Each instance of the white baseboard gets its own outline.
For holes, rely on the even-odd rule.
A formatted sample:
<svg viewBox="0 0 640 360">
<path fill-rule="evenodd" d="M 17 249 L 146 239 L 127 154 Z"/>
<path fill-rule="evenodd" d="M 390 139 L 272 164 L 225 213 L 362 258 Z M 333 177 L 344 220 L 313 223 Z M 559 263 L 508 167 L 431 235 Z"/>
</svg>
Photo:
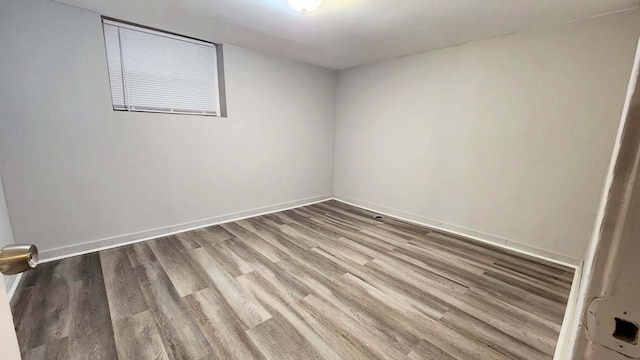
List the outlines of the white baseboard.
<svg viewBox="0 0 640 360">
<path fill-rule="evenodd" d="M 491 235 L 431 220 L 420 216 L 395 209 L 343 196 L 334 196 L 327 194 L 309 198 L 262 207 L 176 225 L 97 240 L 46 250 L 40 252 L 40 262 L 47 262 L 138 242 L 144 241 L 210 226 L 309 205 L 332 199 L 354 206 L 397 218 L 424 226 L 462 236 L 469 239 L 486 243 L 520 253 L 575 268 L 581 264 L 580 260 Z"/>
<path fill-rule="evenodd" d="M 568 341 L 569 327 L 569 319 L 576 310 L 575 305 L 579 290 L 582 261 L 577 259 L 533 247 L 491 235 L 431 220 L 420 216 L 395 209 L 343 196 L 322 195 L 315 197 L 263 207 L 172 226 L 114 237 L 48 250 L 41 252 L 41 262 L 47 262 L 148 240 L 210 226 L 305 206 L 329 200 L 333 200 L 416 224 L 461 236 L 466 238 L 495 246 L 576 269 L 572 288 L 570 294 L 555 354 L 553 360 L 561 360 L 566 352 Z M 22 274 L 18 274 L 13 280 L 7 291 L 10 300 L 14 294 L 21 279 Z"/>
<path fill-rule="evenodd" d="M 577 304 L 580 291 L 582 276 L 583 262 L 575 271 L 571 289 L 568 299 L 558 340 L 553 360 L 563 360 L 570 359 L 573 345 L 572 342 L 572 320 L 575 316 L 578 309 Z"/>
<path fill-rule="evenodd" d="M 519 253 L 571 267 L 576 269 L 572 288 L 570 294 L 554 357 L 554 360 L 563 359 L 567 351 L 569 328 L 569 320 L 575 311 L 575 304 L 579 290 L 581 271 L 581 260 L 576 259 L 505 239 L 471 230 L 435 221 L 403 211 L 342 196 L 321 195 L 315 197 L 263 207 L 172 226 L 109 238 L 48 250 L 41 252 L 41 262 L 47 262 L 148 240 L 210 226 L 305 206 L 333 199 L 350 205 L 427 227 L 465 237 L 471 240 L 489 244 Z M 22 274 L 18 274 L 13 280 L 7 291 L 9 299 L 14 295 L 21 278 Z"/>
<path fill-rule="evenodd" d="M 570 267 L 576 269 L 580 266 L 582 260 L 556 253 L 492 235 L 457 226 L 436 221 L 417 215 L 384 206 L 368 202 L 339 195 L 335 195 L 334 199 L 341 202 L 385 215 L 397 218 L 405 221 L 468 238 L 468 239 L 485 243 L 526 255 Z"/>
<path fill-rule="evenodd" d="M 571 350 L 571 319 L 575 316 L 577 300 L 580 290 L 583 261 L 544 250 L 474 231 L 430 220 L 423 217 L 398 210 L 342 196 L 335 196 L 334 200 L 367 210 L 438 230 L 462 236 L 471 240 L 482 242 L 513 251 L 519 253 L 574 268 L 575 272 L 556 348 L 553 360 L 567 360 Z"/>
<path fill-rule="evenodd" d="M 128 234 L 61 247 L 53 249 L 48 249 L 40 252 L 40 262 L 43 263 L 107 249 L 175 234 L 210 226 L 230 222 L 304 206 L 332 199 L 332 195 L 328 194 L 309 198 L 262 207 L 196 221 L 150 230 Z"/>
</svg>

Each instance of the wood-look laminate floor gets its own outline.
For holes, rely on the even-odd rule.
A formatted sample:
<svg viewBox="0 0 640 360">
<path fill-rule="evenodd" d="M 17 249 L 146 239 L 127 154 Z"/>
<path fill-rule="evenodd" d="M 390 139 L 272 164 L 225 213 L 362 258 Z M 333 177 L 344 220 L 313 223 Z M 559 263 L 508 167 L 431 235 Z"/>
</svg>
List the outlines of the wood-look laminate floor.
<svg viewBox="0 0 640 360">
<path fill-rule="evenodd" d="M 552 359 L 574 270 L 461 239 L 397 220 L 376 221 L 368 211 L 331 201 L 310 206 L 207 228 L 40 265 L 24 277 L 12 301 L 14 320 L 24 359 L 396 359 L 527 359 Z"/>
</svg>

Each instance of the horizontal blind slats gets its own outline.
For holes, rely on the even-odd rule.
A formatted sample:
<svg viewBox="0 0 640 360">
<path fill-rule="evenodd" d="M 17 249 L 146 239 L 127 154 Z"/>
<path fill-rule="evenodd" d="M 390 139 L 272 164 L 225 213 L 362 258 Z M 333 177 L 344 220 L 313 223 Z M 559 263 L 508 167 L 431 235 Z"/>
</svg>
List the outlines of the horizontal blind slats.
<svg viewBox="0 0 640 360">
<path fill-rule="evenodd" d="M 107 45 L 108 61 L 114 108 L 119 109 L 124 107 L 129 110 L 207 114 L 218 114 L 218 75 L 216 49 L 214 45 L 192 41 L 182 41 L 173 36 L 163 36 L 147 31 L 138 31 L 130 25 L 123 27 L 116 26 L 111 22 L 104 22 L 105 38 Z"/>
</svg>

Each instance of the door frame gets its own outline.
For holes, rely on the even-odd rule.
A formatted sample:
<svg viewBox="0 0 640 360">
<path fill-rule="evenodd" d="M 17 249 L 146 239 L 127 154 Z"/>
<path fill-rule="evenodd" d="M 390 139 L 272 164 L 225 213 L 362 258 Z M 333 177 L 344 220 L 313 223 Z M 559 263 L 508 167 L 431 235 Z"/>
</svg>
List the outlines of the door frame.
<svg viewBox="0 0 640 360">
<path fill-rule="evenodd" d="M 615 318 L 618 310 L 636 324 L 640 324 L 640 303 L 636 312 L 629 309 L 633 294 L 640 294 L 640 281 L 630 277 L 629 269 L 633 268 L 633 263 L 639 263 L 640 242 L 632 236 L 630 231 L 636 226 L 640 226 L 640 217 L 636 221 L 637 210 L 635 206 L 640 204 L 640 178 L 640 43 L 634 61 L 619 128 L 599 207 L 597 213 L 592 237 L 583 268 L 583 275 L 579 285 L 579 293 L 574 313 L 570 314 L 569 333 L 567 339 L 560 339 L 564 348 L 558 359 L 595 360 L 630 359 L 618 351 L 633 352 L 637 346 L 621 342 L 614 338 L 611 326 L 615 327 Z M 634 282 L 639 284 L 635 288 L 629 284 Z"/>
</svg>

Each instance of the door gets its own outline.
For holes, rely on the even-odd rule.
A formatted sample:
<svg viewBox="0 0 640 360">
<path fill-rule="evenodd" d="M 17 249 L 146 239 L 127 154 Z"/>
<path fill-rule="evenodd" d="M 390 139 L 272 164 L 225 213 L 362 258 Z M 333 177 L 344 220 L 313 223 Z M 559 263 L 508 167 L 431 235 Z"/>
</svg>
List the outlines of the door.
<svg viewBox="0 0 640 360">
<path fill-rule="evenodd" d="M 8 360 L 17 360 L 21 359 L 16 335 L 15 331 L 10 307 L 8 297 L 5 291 L 4 277 L 0 273 L 0 354 L 2 354 L 2 358 Z"/>
<path fill-rule="evenodd" d="M 572 344 L 576 344 L 571 359 L 590 360 L 617 360 L 640 359 L 640 341 L 639 337 L 640 317 L 640 105 L 640 85 L 638 79 L 640 72 L 640 47 L 634 63 L 620 128 L 598 218 L 596 231 L 584 266 L 585 274 L 581 288 L 584 289 L 577 309 L 581 309 L 574 321 Z"/>
<path fill-rule="evenodd" d="M 8 297 L 5 291 L 4 276 L 0 272 L 0 355 L 1 359 L 14 360 L 20 359 L 20 353 L 14 328 L 13 319 L 10 309 Z M 0 176 L 0 249 L 7 245 L 12 245 L 14 240 L 9 218 L 2 180 Z M 4 271 L 2 264 L 1 255 L 0 258 L 0 270 Z"/>
</svg>

